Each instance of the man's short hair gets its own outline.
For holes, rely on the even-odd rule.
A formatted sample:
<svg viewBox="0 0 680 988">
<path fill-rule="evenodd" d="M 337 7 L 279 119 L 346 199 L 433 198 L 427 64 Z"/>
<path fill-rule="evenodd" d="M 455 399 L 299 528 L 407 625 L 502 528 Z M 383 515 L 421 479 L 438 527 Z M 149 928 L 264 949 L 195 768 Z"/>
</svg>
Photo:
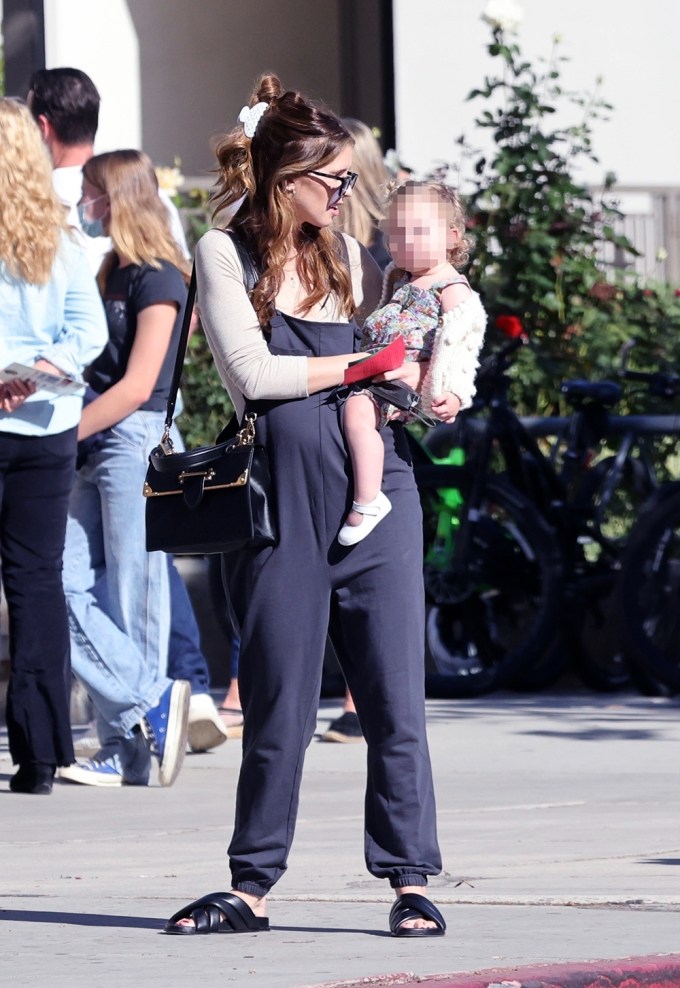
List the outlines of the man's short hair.
<svg viewBox="0 0 680 988">
<path fill-rule="evenodd" d="M 30 108 L 34 118 L 44 115 L 53 127 L 57 138 L 66 146 L 74 146 L 94 142 L 98 126 L 100 95 L 90 77 L 79 69 L 67 68 L 40 69 L 33 74 L 30 85 L 31 93 Z"/>
</svg>

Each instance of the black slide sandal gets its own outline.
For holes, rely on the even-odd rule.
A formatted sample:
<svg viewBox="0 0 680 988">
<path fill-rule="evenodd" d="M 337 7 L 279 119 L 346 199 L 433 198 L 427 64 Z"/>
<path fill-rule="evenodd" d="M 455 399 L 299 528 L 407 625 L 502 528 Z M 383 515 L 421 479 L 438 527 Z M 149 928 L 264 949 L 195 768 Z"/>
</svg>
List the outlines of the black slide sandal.
<svg viewBox="0 0 680 988">
<path fill-rule="evenodd" d="M 413 893 L 407 893 L 397 898 L 391 909 L 389 919 L 390 930 L 395 937 L 403 937 L 444 936 L 446 929 L 446 923 L 442 915 L 435 905 L 424 895 Z M 437 924 L 437 928 L 403 928 L 403 922 L 416 919 L 422 919 L 432 921 Z"/>
<path fill-rule="evenodd" d="M 269 931 L 269 920 L 265 917 L 257 917 L 243 899 L 232 893 L 217 892 L 208 894 L 193 902 L 173 915 L 163 929 L 163 933 L 181 935 L 201 935 L 213 933 L 227 934 L 238 933 L 264 932 Z M 195 926 L 179 925 L 181 919 L 193 919 Z"/>
</svg>

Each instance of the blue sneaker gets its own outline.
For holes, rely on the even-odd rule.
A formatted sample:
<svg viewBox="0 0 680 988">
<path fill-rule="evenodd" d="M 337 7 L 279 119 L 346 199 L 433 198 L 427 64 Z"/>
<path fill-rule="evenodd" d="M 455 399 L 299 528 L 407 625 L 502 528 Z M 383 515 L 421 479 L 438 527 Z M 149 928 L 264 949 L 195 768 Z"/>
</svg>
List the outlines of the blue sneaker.
<svg viewBox="0 0 680 988">
<path fill-rule="evenodd" d="M 85 785 L 105 787 L 119 787 L 123 785 L 123 776 L 114 758 L 101 761 L 90 759 L 84 762 L 75 762 L 69 766 L 58 768 L 56 775 L 61 780 Z"/>
<path fill-rule="evenodd" d="M 172 785 L 180 771 L 185 756 L 187 741 L 189 708 L 191 692 L 190 682 L 176 679 L 166 690 L 155 707 L 146 712 L 141 724 L 142 731 L 147 740 L 151 752 L 159 763 L 159 784 L 165 787 Z"/>
</svg>

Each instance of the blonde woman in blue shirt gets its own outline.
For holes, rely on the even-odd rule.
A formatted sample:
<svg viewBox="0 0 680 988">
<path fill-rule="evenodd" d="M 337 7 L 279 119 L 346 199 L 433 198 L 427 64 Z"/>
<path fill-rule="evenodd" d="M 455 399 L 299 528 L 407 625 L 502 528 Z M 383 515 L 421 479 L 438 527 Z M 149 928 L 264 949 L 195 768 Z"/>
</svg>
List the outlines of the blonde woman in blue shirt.
<svg viewBox="0 0 680 988">
<path fill-rule="evenodd" d="M 9 613 L 10 645 L 10 675 L 7 699 L 7 723 L 11 756 L 18 769 L 9 782 L 14 793 L 50 794 L 56 768 L 73 761 L 67 685 L 70 681 L 69 631 L 61 574 L 69 495 L 74 481 L 77 433 L 83 399 L 77 394 L 55 394 L 20 379 L 0 388 L 0 555 L 2 559 L 2 580 Z M 14 363 L 32 366 L 52 374 L 80 379 L 83 368 L 98 356 L 108 338 L 103 306 L 84 251 L 71 237 L 64 208 L 53 191 L 51 165 L 38 130 L 27 109 L 15 100 L 0 98 L 0 369 Z"/>
</svg>

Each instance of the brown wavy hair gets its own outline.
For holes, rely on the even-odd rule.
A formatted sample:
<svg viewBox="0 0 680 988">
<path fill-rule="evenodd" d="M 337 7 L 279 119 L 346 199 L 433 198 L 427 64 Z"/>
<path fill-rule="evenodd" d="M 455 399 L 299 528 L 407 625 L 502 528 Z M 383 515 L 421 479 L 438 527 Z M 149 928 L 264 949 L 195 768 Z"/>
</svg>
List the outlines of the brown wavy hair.
<svg viewBox="0 0 680 988">
<path fill-rule="evenodd" d="M 231 223 L 258 260 L 262 275 L 253 293 L 252 301 L 262 326 L 266 326 L 274 311 L 274 301 L 284 278 L 284 265 L 292 250 L 297 251 L 299 276 L 307 294 L 303 315 L 333 292 L 338 297 L 340 310 L 349 318 L 353 315 L 354 305 L 350 276 L 336 235 L 331 228 L 321 229 L 305 224 L 297 227 L 294 204 L 285 186 L 292 179 L 313 170 L 321 170 L 354 140 L 338 117 L 325 107 L 292 90 L 285 91 L 277 75 L 266 73 L 257 80 L 249 105 L 264 102 L 268 104 L 252 138 L 247 138 L 241 124 L 218 141 L 215 151 L 218 163 L 219 177 L 211 200 L 216 214 L 243 199 Z"/>
<path fill-rule="evenodd" d="M 37 126 L 27 108 L 12 98 L 0 98 L 0 260 L 12 277 L 22 279 L 32 284 L 44 284 L 49 281 L 63 233 L 69 230 L 66 209 L 53 190 L 51 162 Z"/>
<path fill-rule="evenodd" d="M 110 198 L 110 219 L 107 231 L 114 249 L 105 256 L 97 276 L 99 287 L 103 293 L 107 278 L 116 261 L 116 253 L 137 265 L 147 264 L 159 270 L 161 261 L 167 261 L 179 269 L 187 282 L 189 278 L 189 265 L 172 235 L 168 211 L 158 194 L 158 182 L 151 159 L 139 150 L 125 149 L 100 154 L 89 159 L 83 167 L 83 177 L 97 189 Z"/>
</svg>

